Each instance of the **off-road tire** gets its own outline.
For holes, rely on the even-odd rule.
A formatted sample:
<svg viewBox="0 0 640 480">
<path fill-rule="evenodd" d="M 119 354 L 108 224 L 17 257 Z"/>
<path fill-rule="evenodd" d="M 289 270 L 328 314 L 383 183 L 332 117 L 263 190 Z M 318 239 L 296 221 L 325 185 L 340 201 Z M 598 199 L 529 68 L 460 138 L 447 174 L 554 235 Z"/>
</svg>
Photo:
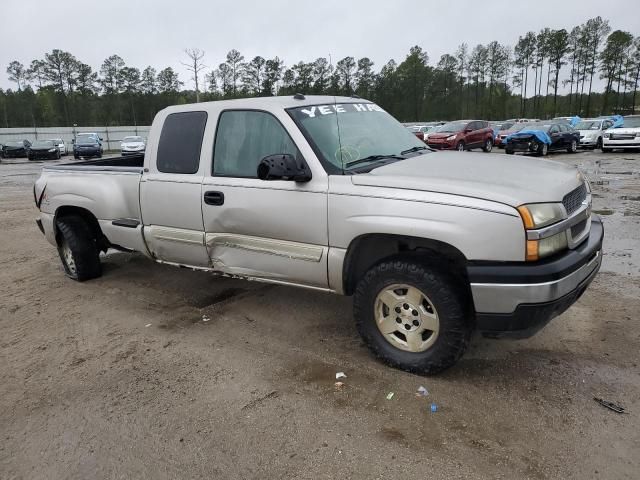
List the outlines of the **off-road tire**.
<svg viewBox="0 0 640 480">
<path fill-rule="evenodd" d="M 424 264 L 419 260 L 405 257 L 388 260 L 378 264 L 370 269 L 358 283 L 354 296 L 354 316 L 358 331 L 372 353 L 389 365 L 410 372 L 429 375 L 438 373 L 454 365 L 461 357 L 467 348 L 473 328 L 472 317 L 469 301 L 466 297 L 465 290 L 446 270 Z M 390 285 L 398 283 L 411 285 L 421 290 L 432 302 L 438 314 L 439 320 L 439 332 L 434 344 L 425 351 L 416 353 L 401 350 L 387 341 L 376 325 L 374 305 L 379 292 Z"/>
<path fill-rule="evenodd" d="M 58 236 L 58 252 L 67 276 L 75 280 L 80 282 L 96 278 L 101 276 L 102 272 L 99 256 L 99 251 L 95 238 L 86 222 L 80 216 L 65 216 L 57 221 Z M 65 259 L 64 250 L 65 243 L 71 252 L 75 267 L 71 269 Z"/>
</svg>

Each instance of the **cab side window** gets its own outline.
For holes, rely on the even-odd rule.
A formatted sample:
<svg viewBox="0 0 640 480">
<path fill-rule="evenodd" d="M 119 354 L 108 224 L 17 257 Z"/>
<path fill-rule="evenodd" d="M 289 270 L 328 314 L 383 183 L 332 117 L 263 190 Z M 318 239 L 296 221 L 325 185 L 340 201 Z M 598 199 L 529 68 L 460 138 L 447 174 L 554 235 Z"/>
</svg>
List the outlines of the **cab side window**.
<svg viewBox="0 0 640 480">
<path fill-rule="evenodd" d="M 611 127 L 613 124 L 613 122 L 609 121 L 604 121 L 603 124 L 602 129 L 605 130 L 611 128 Z"/>
<path fill-rule="evenodd" d="M 257 168 L 260 161 L 267 156 L 277 154 L 290 154 L 297 158 L 301 156 L 299 151 L 280 122 L 272 115 L 266 112 L 233 110 L 223 112 L 220 116 L 216 133 L 213 166 L 213 175 L 249 178 L 257 178 Z"/>
<path fill-rule="evenodd" d="M 160 173 L 193 174 L 198 171 L 203 137 L 207 119 L 207 113 L 200 111 L 194 112 L 185 112 L 169 114 L 164 121 L 158 145 L 157 162 L 157 168 Z"/>
</svg>

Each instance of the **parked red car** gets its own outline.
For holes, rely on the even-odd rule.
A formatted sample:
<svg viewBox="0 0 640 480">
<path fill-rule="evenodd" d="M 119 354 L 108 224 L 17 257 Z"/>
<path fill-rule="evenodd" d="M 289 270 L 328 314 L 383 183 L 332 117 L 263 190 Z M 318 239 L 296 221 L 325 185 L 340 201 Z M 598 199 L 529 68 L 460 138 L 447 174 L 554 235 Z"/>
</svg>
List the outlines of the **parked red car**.
<svg viewBox="0 0 640 480">
<path fill-rule="evenodd" d="M 458 151 L 470 150 L 474 148 L 482 148 L 486 153 L 492 150 L 494 142 L 494 132 L 487 121 L 477 120 L 461 120 L 447 123 L 436 129 L 433 133 L 429 133 L 427 141 L 428 146 L 435 149 L 460 150 Z"/>
<path fill-rule="evenodd" d="M 522 123 L 508 122 L 502 125 L 494 141 L 494 146 L 501 148 L 505 148 L 505 140 L 510 134 L 516 133 L 525 128 L 530 124 L 528 123 Z"/>
</svg>

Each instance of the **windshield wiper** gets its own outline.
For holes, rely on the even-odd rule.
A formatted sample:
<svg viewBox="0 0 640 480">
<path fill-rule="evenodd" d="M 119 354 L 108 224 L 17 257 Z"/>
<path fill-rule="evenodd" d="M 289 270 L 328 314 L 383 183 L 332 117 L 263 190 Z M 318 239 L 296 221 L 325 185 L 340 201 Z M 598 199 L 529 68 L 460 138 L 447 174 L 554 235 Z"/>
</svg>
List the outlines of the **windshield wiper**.
<svg viewBox="0 0 640 480">
<path fill-rule="evenodd" d="M 401 152 L 400 151 L 400 155 L 404 155 L 407 154 L 412 153 L 423 150 L 427 150 L 429 148 L 425 146 L 416 146 Z"/>
<path fill-rule="evenodd" d="M 345 166 L 347 168 L 364 163 L 371 161 L 387 159 L 401 160 L 405 160 L 406 158 L 400 155 L 389 154 L 387 155 L 372 155 L 346 163 Z"/>
</svg>

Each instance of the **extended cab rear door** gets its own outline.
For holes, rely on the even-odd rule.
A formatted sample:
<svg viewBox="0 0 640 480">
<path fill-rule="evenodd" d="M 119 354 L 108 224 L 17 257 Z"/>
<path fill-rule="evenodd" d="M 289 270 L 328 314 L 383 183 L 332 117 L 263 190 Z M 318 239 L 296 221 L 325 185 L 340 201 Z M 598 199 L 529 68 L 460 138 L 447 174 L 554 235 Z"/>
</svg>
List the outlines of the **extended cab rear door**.
<svg viewBox="0 0 640 480">
<path fill-rule="evenodd" d="M 291 118 L 283 110 L 276 112 L 242 109 L 227 109 L 220 112 L 217 121 L 212 169 L 204 175 L 202 212 L 204 220 L 206 246 L 214 269 L 228 273 L 324 288 L 328 287 L 327 272 L 328 238 L 327 227 L 327 176 L 316 160 L 313 152 Z M 312 170 L 312 179 L 305 183 L 285 180 L 266 181 L 257 178 L 257 168 L 261 159 L 269 155 L 287 153 L 304 158 Z"/>
<path fill-rule="evenodd" d="M 207 141 L 205 135 L 208 119 L 207 111 L 190 111 L 171 113 L 165 111 L 157 115 L 151 130 L 153 137 L 150 138 L 146 154 L 146 166 L 140 184 L 140 200 L 145 239 L 148 249 L 155 258 L 165 262 L 198 267 L 206 267 L 210 264 L 204 244 L 204 230 L 202 218 L 201 199 L 202 182 L 205 170 L 209 163 L 206 152 L 211 152 L 211 141 Z"/>
</svg>

